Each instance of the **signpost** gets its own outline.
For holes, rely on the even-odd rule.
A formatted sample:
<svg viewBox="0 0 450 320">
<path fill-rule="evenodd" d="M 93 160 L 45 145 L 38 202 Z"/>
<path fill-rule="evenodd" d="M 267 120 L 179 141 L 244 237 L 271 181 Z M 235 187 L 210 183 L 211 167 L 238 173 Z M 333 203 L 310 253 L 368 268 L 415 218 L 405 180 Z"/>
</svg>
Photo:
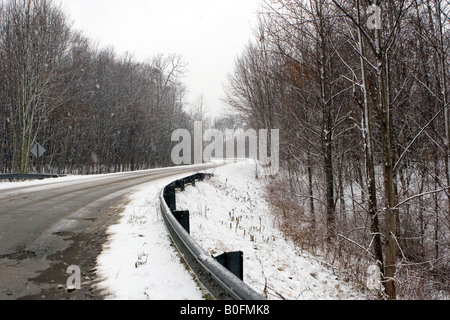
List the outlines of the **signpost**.
<svg viewBox="0 0 450 320">
<path fill-rule="evenodd" d="M 38 172 L 40 172 L 39 163 L 39 159 L 44 155 L 46 151 L 44 147 L 43 147 L 38 143 L 36 144 L 35 144 L 31 150 L 31 152 L 36 158 L 36 167 Z"/>
<path fill-rule="evenodd" d="M 38 143 L 36 145 L 35 144 L 31 150 L 31 152 L 38 160 L 44 153 L 45 155 L 46 150 Z"/>
</svg>

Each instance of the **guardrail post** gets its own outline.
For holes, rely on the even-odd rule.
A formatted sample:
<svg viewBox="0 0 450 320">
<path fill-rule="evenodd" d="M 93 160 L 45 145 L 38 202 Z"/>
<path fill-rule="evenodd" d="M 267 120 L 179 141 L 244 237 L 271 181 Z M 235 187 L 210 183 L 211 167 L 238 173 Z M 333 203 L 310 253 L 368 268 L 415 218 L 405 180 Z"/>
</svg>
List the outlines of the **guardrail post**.
<svg viewBox="0 0 450 320">
<path fill-rule="evenodd" d="M 190 222 L 189 211 L 173 211 L 173 215 L 185 230 L 190 234 Z"/>
<path fill-rule="evenodd" d="M 264 298 L 243 282 L 243 252 L 237 252 L 226 253 L 216 258 L 199 246 L 191 236 L 185 231 L 189 231 L 189 211 L 176 211 L 176 198 L 175 193 L 176 189 L 183 189 L 185 184 L 189 184 L 198 180 L 213 176 L 209 174 L 198 174 L 191 177 L 185 178 L 172 183 L 162 190 L 160 194 L 161 208 L 163 218 L 174 243 L 180 252 L 186 262 L 194 272 L 199 280 L 212 295 L 215 299 L 224 300 L 228 299 L 241 300 L 264 300 Z"/>
<path fill-rule="evenodd" d="M 185 183 L 188 184 L 190 184 L 195 187 L 196 185 L 196 180 L 198 176 L 198 174 L 193 176 L 192 176 L 185 179 Z"/>
<path fill-rule="evenodd" d="M 185 191 L 185 183 L 183 179 L 181 180 L 179 180 L 175 182 L 175 188 L 181 189 L 179 190 L 181 191 Z"/>
<path fill-rule="evenodd" d="M 164 198 L 170 210 L 173 212 L 176 210 L 176 205 L 175 190 L 175 186 L 171 185 L 168 185 L 164 190 Z"/>
<path fill-rule="evenodd" d="M 244 276 L 243 271 L 243 252 L 239 251 L 237 252 L 228 252 L 214 258 L 220 263 L 220 264 L 226 268 L 235 275 L 241 280 L 243 281 Z"/>
</svg>

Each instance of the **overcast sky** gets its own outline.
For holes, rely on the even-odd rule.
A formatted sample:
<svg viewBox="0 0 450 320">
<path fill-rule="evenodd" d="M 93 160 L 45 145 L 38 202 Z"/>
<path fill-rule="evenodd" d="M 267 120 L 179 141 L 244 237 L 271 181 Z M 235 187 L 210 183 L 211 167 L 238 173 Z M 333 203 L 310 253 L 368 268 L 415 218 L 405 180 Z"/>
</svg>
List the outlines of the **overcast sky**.
<svg viewBox="0 0 450 320">
<path fill-rule="evenodd" d="M 227 80 L 227 74 L 233 72 L 235 60 L 252 36 L 253 30 L 256 26 L 256 13 L 260 7 L 260 0 L 98 0 L 59 0 L 64 10 L 73 21 L 75 28 L 83 31 L 86 36 L 103 47 L 113 46 L 118 54 L 127 52 L 132 53 L 137 61 L 145 61 L 158 54 L 180 54 L 188 65 L 188 72 L 184 80 L 188 90 L 187 99 L 191 102 L 203 94 L 212 113 L 219 113 L 225 106 L 220 100 L 223 96 L 223 85 Z"/>
</svg>

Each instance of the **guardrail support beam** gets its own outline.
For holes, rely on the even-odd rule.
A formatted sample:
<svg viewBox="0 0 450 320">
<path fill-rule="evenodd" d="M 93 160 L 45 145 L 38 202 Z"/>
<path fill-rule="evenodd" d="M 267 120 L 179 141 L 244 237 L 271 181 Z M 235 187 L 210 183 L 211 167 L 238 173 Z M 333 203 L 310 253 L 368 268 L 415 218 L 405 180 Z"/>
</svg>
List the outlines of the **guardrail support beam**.
<svg viewBox="0 0 450 320">
<path fill-rule="evenodd" d="M 241 280 L 243 281 L 244 279 L 243 268 L 243 252 L 239 251 L 237 252 L 228 252 L 214 258 L 220 263 L 220 264 L 226 268 L 235 275 Z"/>
<path fill-rule="evenodd" d="M 190 234 L 190 220 L 189 215 L 190 215 L 189 211 L 173 211 L 173 215 L 185 230 Z"/>
<path fill-rule="evenodd" d="M 50 178 L 54 178 L 65 177 L 65 175 L 42 174 L 41 174 L 0 174 L 0 180 L 7 180 L 11 181 L 18 180 L 42 180 Z"/>
<path fill-rule="evenodd" d="M 171 212 L 177 211 L 176 210 L 176 203 L 175 186 L 172 185 L 168 185 L 164 190 L 164 198 Z"/>
<path fill-rule="evenodd" d="M 181 220 L 189 219 L 189 212 L 175 211 L 176 203 L 175 193 L 176 189 L 183 189 L 186 184 L 195 183 L 195 180 L 201 180 L 214 175 L 201 173 L 193 176 L 176 181 L 164 188 L 160 195 L 160 205 L 164 220 L 173 241 L 184 259 L 196 275 L 199 280 L 215 299 L 224 300 L 232 299 L 235 300 L 264 300 L 264 298 L 243 282 L 243 252 L 227 253 L 216 258 L 199 246 L 186 230 L 187 222 L 186 226 L 182 226 Z"/>
</svg>

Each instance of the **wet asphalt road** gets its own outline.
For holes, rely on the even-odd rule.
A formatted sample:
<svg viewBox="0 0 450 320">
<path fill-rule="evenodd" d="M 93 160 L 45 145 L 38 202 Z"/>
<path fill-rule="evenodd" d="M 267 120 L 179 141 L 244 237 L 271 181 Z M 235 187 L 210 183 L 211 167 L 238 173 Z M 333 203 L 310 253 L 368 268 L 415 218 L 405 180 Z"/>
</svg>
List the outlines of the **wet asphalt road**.
<svg viewBox="0 0 450 320">
<path fill-rule="evenodd" d="M 45 183 L 34 186 L 19 187 L 0 191 L 0 300 L 35 299 L 53 300 L 58 299 L 78 299 L 83 300 L 102 299 L 102 293 L 95 290 L 95 285 L 99 280 L 95 273 L 96 258 L 101 252 L 103 246 L 107 240 L 107 229 L 118 221 L 126 201 L 126 196 L 141 185 L 160 179 L 210 168 L 211 166 L 202 165 L 198 167 L 171 168 L 154 171 L 144 171 L 91 177 L 70 182 Z M 73 265 L 81 266 L 84 289 L 70 293 L 61 287 L 68 277 L 67 267 Z"/>
</svg>

